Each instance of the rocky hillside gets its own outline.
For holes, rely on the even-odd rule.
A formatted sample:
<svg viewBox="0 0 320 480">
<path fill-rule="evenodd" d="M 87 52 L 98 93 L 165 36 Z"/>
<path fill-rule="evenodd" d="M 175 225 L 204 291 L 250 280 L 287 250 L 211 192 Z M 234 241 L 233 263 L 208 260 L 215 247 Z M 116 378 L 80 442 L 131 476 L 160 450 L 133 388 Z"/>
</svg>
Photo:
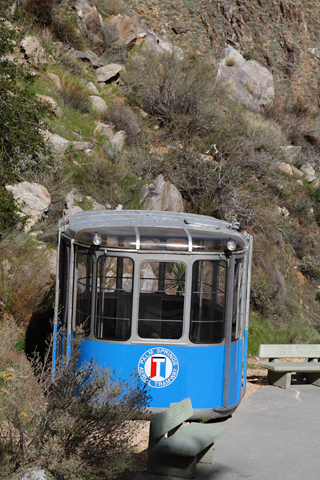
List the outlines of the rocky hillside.
<svg viewBox="0 0 320 480">
<path fill-rule="evenodd" d="M 26 325 L 44 311 L 50 312 L 51 284 L 47 279 L 54 265 L 57 220 L 83 209 L 147 209 L 195 212 L 239 222 L 254 235 L 255 253 L 252 293 L 251 341 L 320 341 L 318 284 L 320 279 L 320 135 L 318 97 L 318 41 L 316 25 L 320 7 L 311 1 L 293 2 L 272 0 L 227 2 L 182 0 L 178 1 L 70 0 L 18 0 L 13 4 L 6 0 L 1 2 L 0 96 L 1 174 L 0 312 L 10 313 Z M 38 269 L 46 257 L 46 268 Z"/>
</svg>

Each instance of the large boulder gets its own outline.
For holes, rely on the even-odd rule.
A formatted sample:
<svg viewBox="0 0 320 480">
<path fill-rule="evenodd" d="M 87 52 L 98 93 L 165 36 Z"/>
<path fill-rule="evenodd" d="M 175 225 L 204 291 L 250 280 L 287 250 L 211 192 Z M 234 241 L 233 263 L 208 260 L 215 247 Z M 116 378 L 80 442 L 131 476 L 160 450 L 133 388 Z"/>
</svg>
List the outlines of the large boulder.
<svg viewBox="0 0 320 480">
<path fill-rule="evenodd" d="M 117 33 L 117 43 L 124 44 L 128 52 L 135 44 L 137 39 L 137 35 L 134 22 L 131 18 L 126 15 L 119 14 L 113 18 L 108 22 L 108 26 L 111 26 L 115 28 Z"/>
<path fill-rule="evenodd" d="M 120 151 L 122 151 L 125 145 L 126 136 L 126 132 L 124 131 L 119 131 L 115 133 L 110 142 L 111 147 L 115 150 Z"/>
<path fill-rule="evenodd" d="M 147 29 L 147 34 L 144 39 L 144 44 L 149 47 L 150 47 L 160 53 L 174 53 L 181 61 L 184 57 L 183 50 L 178 47 L 173 45 L 172 42 L 165 37 Z"/>
<path fill-rule="evenodd" d="M 93 68 L 98 68 L 102 67 L 107 64 L 102 60 L 99 58 L 88 52 L 75 50 L 71 50 L 70 49 L 69 54 L 76 58 L 77 58 L 85 62 L 89 62 Z"/>
<path fill-rule="evenodd" d="M 45 187 L 37 183 L 30 183 L 25 181 L 14 185 L 7 185 L 6 189 L 11 192 L 20 207 L 23 214 L 30 217 L 27 221 L 25 231 L 29 231 L 31 227 L 37 223 L 42 217 L 45 212 L 47 212 L 51 202 L 51 196 Z"/>
<path fill-rule="evenodd" d="M 20 47 L 21 51 L 24 55 L 25 59 L 34 66 L 37 67 L 48 63 L 49 59 L 44 48 L 40 44 L 36 37 L 32 36 L 26 36 L 21 42 Z"/>
<path fill-rule="evenodd" d="M 231 92 L 234 97 L 238 98 L 244 102 L 251 111 L 259 111 L 260 107 L 273 101 L 275 93 L 273 76 L 270 70 L 254 60 L 250 60 L 246 61 L 242 55 L 231 46 L 229 44 L 221 53 L 217 76 L 223 79 L 231 85 Z"/>
<path fill-rule="evenodd" d="M 93 95 L 92 94 L 89 98 L 94 108 L 98 111 L 104 113 L 107 111 L 107 105 L 104 99 L 99 96 Z"/>
<path fill-rule="evenodd" d="M 40 100 L 49 104 L 50 110 L 54 113 L 56 117 L 60 118 L 62 112 L 61 109 L 56 101 L 50 97 L 45 95 L 36 94 L 36 97 Z"/>
<path fill-rule="evenodd" d="M 92 148 L 92 144 L 90 142 L 74 141 L 70 141 L 62 137 L 57 134 L 52 134 L 50 131 L 46 130 L 41 132 L 46 142 L 51 144 L 56 151 L 62 154 L 71 143 L 74 147 L 74 148 L 81 151 L 85 151 Z"/>
<path fill-rule="evenodd" d="M 97 79 L 98 83 L 105 83 L 109 81 L 116 81 L 118 78 L 120 73 L 123 68 L 121 65 L 117 64 L 109 64 L 97 69 L 95 72 Z"/>
<path fill-rule="evenodd" d="M 143 190 L 141 193 L 141 199 L 143 199 L 144 204 L 143 206 L 144 210 L 171 211 L 176 212 L 183 212 L 183 202 L 181 194 L 175 186 L 169 182 L 165 182 L 163 176 L 159 175 L 156 179 L 153 185 L 146 186 L 145 184 L 142 188 Z"/>
<path fill-rule="evenodd" d="M 83 10 L 81 10 L 82 14 L 78 10 L 78 15 L 80 16 L 82 29 L 83 29 L 90 40 L 93 52 L 99 55 L 103 53 L 104 49 L 105 40 L 105 36 L 103 30 L 103 24 L 101 15 L 94 6 L 90 11 L 83 14 Z"/>
</svg>

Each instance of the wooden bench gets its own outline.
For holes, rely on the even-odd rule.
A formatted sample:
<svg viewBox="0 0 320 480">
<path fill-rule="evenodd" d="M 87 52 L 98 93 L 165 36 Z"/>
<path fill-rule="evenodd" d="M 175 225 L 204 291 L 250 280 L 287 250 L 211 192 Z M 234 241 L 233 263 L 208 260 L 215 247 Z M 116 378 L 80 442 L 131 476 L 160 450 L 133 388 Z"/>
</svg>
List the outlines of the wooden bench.
<svg viewBox="0 0 320 480">
<path fill-rule="evenodd" d="M 320 344 L 280 345 L 275 345 L 260 345 L 258 356 L 260 358 L 269 358 L 269 362 L 260 362 L 259 365 L 264 368 L 268 369 L 268 383 L 283 388 L 290 388 L 291 382 L 291 376 L 292 372 L 298 373 L 303 375 L 308 383 L 318 386 L 320 386 Z M 279 362 L 279 360 L 284 358 L 303 358 L 307 360 L 303 362 Z"/>
<path fill-rule="evenodd" d="M 193 411 L 190 398 L 187 398 L 178 403 L 171 405 L 169 409 L 152 417 L 150 423 L 149 443 L 147 469 L 148 473 L 170 475 L 187 478 L 194 478 L 195 476 L 197 463 L 212 463 L 213 443 L 226 432 L 226 428 L 220 425 L 212 424 L 191 423 L 183 428 L 183 423 L 193 415 Z"/>
</svg>

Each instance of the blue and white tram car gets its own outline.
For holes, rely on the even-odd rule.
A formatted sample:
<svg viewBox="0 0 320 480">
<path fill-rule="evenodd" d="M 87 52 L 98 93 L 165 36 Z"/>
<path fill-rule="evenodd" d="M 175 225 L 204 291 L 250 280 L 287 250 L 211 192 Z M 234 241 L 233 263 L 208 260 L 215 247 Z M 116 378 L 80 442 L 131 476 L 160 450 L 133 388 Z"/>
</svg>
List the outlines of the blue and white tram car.
<svg viewBox="0 0 320 480">
<path fill-rule="evenodd" d="M 136 369 L 142 381 L 148 384 L 152 398 L 150 408 L 154 414 L 187 397 L 191 397 L 195 418 L 216 418 L 231 415 L 245 393 L 250 281 L 252 250 L 252 237 L 237 225 L 210 217 L 191 214 L 153 211 L 88 211 L 79 213 L 59 222 L 58 256 L 55 313 L 55 331 L 63 324 L 65 333 L 64 338 L 54 342 L 54 361 L 63 355 L 68 355 L 68 341 L 77 325 L 83 325 L 85 336 L 81 349 L 80 361 L 93 358 L 115 370 L 124 380 Z"/>
</svg>

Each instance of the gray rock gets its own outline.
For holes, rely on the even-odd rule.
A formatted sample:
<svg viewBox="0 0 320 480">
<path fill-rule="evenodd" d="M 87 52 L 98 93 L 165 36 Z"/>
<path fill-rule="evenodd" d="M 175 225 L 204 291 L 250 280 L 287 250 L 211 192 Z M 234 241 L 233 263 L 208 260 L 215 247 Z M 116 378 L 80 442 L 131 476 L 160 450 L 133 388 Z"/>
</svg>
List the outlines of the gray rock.
<svg viewBox="0 0 320 480">
<path fill-rule="evenodd" d="M 260 107 L 273 101 L 275 93 L 274 88 L 274 82 L 272 73 L 267 69 L 254 60 L 246 61 L 241 54 L 229 45 L 221 53 L 217 76 L 228 82 L 232 85 L 231 93 L 234 97 L 238 98 L 244 102 L 251 111 L 259 111 Z"/>
<path fill-rule="evenodd" d="M 70 142 L 74 147 L 77 150 L 82 151 L 86 151 L 91 149 L 92 148 L 92 144 L 89 142 L 75 141 L 71 141 L 73 142 Z"/>
<path fill-rule="evenodd" d="M 122 204 L 118 204 L 115 208 L 116 211 L 120 211 L 123 210 L 123 205 Z"/>
<path fill-rule="evenodd" d="M 28 62 L 37 67 L 37 66 L 49 63 L 49 59 L 44 48 L 40 44 L 36 37 L 32 36 L 26 36 L 21 42 L 20 46 L 23 53 Z"/>
<path fill-rule="evenodd" d="M 95 73 L 97 77 L 97 81 L 101 83 L 103 83 L 107 82 L 111 80 L 114 81 L 118 79 L 119 75 L 119 74 L 123 68 L 121 65 L 117 64 L 109 64 L 97 69 Z"/>
<path fill-rule="evenodd" d="M 21 210 L 25 215 L 30 216 L 30 218 L 26 225 L 25 230 L 27 232 L 40 220 L 45 212 L 47 212 L 51 202 L 51 196 L 45 187 L 37 183 L 31 183 L 27 181 L 12 185 L 6 185 L 6 190 L 11 191 Z"/>
<path fill-rule="evenodd" d="M 125 45 L 128 52 L 135 44 L 137 39 L 137 35 L 135 25 L 132 19 L 126 15 L 119 14 L 110 20 L 108 24 L 115 28 L 117 32 L 117 43 Z"/>
<path fill-rule="evenodd" d="M 111 140 L 110 144 L 113 149 L 115 150 L 122 151 L 125 145 L 126 136 L 126 132 L 124 131 L 117 131 Z"/>
<path fill-rule="evenodd" d="M 179 35 L 183 33 L 187 33 L 188 31 L 188 29 L 185 24 L 181 23 L 176 23 L 172 25 L 172 29 L 175 34 L 178 35 Z"/>
<path fill-rule="evenodd" d="M 149 192 L 149 186 L 150 185 L 146 184 L 141 188 L 140 197 L 140 202 L 144 201 L 144 199 L 148 196 Z"/>
<path fill-rule="evenodd" d="M 40 467 L 34 467 L 26 470 L 15 475 L 11 480 L 48 480 L 48 478 L 44 469 Z"/>
<path fill-rule="evenodd" d="M 167 38 L 152 31 L 148 30 L 145 38 L 144 43 L 147 47 L 153 48 L 155 50 L 160 53 L 175 53 L 178 59 L 183 60 L 184 54 L 182 49 L 173 45 Z"/>
<path fill-rule="evenodd" d="M 36 97 L 41 100 L 45 102 L 50 104 L 51 110 L 55 115 L 58 118 L 60 118 L 62 111 L 58 104 L 55 100 L 48 96 L 44 95 L 36 94 Z"/>
<path fill-rule="evenodd" d="M 93 96 L 89 96 L 89 98 L 91 102 L 95 109 L 103 113 L 105 113 L 106 112 L 108 108 L 106 103 L 105 100 L 100 97 L 101 96 L 91 95 Z"/>
<path fill-rule="evenodd" d="M 95 201 L 94 201 L 92 206 L 92 210 L 106 210 L 106 207 L 103 205 Z"/>
<path fill-rule="evenodd" d="M 44 138 L 47 143 L 51 143 L 54 149 L 59 152 L 63 153 L 69 145 L 70 141 L 62 137 L 57 134 L 53 134 L 47 130 L 46 131 L 42 131 Z"/>
<path fill-rule="evenodd" d="M 106 65 L 106 63 L 99 58 L 95 56 L 88 52 L 74 50 L 70 50 L 68 53 L 76 58 L 80 59 L 83 61 L 89 62 L 92 66 L 94 68 L 100 68 Z"/>
<path fill-rule="evenodd" d="M 74 206 L 74 203 L 75 201 L 82 202 L 83 198 L 79 192 L 74 188 L 72 188 L 72 189 L 65 197 L 65 201 L 67 209 L 69 209 Z"/>
<path fill-rule="evenodd" d="M 42 133 L 46 142 L 52 144 L 53 148 L 60 153 L 63 153 L 70 144 L 72 144 L 76 150 L 84 151 L 89 148 L 92 148 L 92 144 L 89 142 L 74 141 L 70 141 L 62 137 L 57 134 L 53 134 L 47 130 L 46 131 L 42 131 Z"/>
<path fill-rule="evenodd" d="M 305 173 L 304 175 L 304 172 L 303 172 L 294 166 L 292 166 L 292 172 L 297 175 L 301 177 L 304 177 Z"/>
<path fill-rule="evenodd" d="M 85 31 L 90 40 L 92 50 L 99 55 L 103 53 L 104 49 L 105 39 L 105 35 L 103 31 L 103 25 L 102 18 L 95 6 L 89 11 L 85 13 L 81 19 L 81 23 L 82 27 Z"/>
<path fill-rule="evenodd" d="M 313 166 L 309 163 L 304 163 L 300 168 L 301 171 L 308 175 L 315 175 L 315 170 Z"/>
<path fill-rule="evenodd" d="M 114 126 L 113 125 L 105 124 L 100 122 L 96 122 L 96 126 L 97 125 L 94 131 L 94 136 L 97 136 L 99 135 L 106 136 L 110 141 L 113 137 L 113 130 Z"/>
<path fill-rule="evenodd" d="M 73 206 L 68 209 L 66 209 L 63 211 L 63 215 L 66 219 L 67 218 L 75 214 L 83 211 L 81 207 L 77 206 Z"/>
<path fill-rule="evenodd" d="M 87 88 L 91 94 L 98 96 L 99 96 L 99 92 L 97 88 L 94 84 L 93 82 L 88 82 L 87 87 Z"/>
<path fill-rule="evenodd" d="M 54 84 L 57 89 L 60 89 L 61 87 L 61 82 L 59 76 L 51 72 L 48 72 L 47 74 L 48 78 L 50 78 Z"/>
<path fill-rule="evenodd" d="M 165 188 L 165 183 L 163 175 L 162 176 L 160 173 L 154 182 L 155 192 L 157 194 L 161 194 L 164 192 Z"/>
<path fill-rule="evenodd" d="M 155 210 L 164 211 L 183 212 L 183 202 L 181 194 L 175 186 L 169 182 L 165 182 L 162 175 L 159 175 L 155 181 L 153 187 L 151 184 L 149 187 L 148 192 L 144 199 L 144 204 L 143 208 L 146 210 Z M 144 195 L 146 192 L 144 190 Z M 142 191 L 141 196 L 142 198 Z"/>
<path fill-rule="evenodd" d="M 308 183 L 310 183 L 314 182 L 317 178 L 315 175 L 311 174 L 307 174 L 305 178 L 306 179 Z"/>
<path fill-rule="evenodd" d="M 300 152 L 302 148 L 301 146 L 297 146 L 289 145 L 290 146 L 285 146 L 281 147 L 281 148 L 285 154 L 286 155 L 291 159 L 295 158 Z"/>
<path fill-rule="evenodd" d="M 285 173 L 289 174 L 287 175 L 292 175 L 293 173 L 292 167 L 290 163 L 284 162 L 278 162 L 277 165 L 279 170 L 284 172 Z"/>
<path fill-rule="evenodd" d="M 92 8 L 86 1 L 87 0 L 75 0 L 73 3 L 74 8 L 78 11 L 82 11 L 83 13 L 90 12 Z"/>
</svg>

